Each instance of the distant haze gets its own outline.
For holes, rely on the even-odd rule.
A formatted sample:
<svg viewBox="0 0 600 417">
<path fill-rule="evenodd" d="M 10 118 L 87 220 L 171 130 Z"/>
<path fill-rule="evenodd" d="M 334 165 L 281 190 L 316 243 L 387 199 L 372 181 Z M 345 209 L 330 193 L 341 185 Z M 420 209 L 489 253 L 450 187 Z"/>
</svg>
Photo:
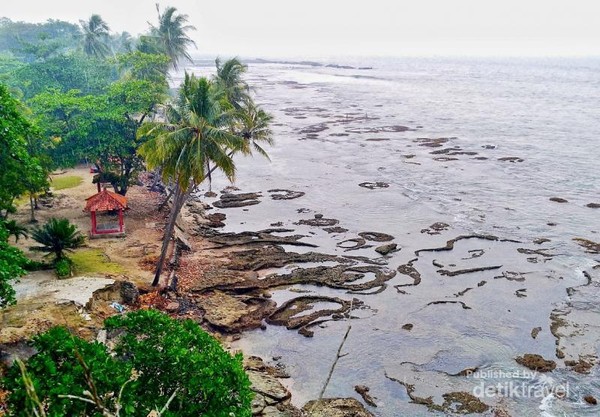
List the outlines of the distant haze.
<svg viewBox="0 0 600 417">
<path fill-rule="evenodd" d="M 378 55 L 391 56 L 416 55 L 515 56 L 600 55 L 600 1 L 594 0 L 378 0 L 310 0 L 296 1 L 274 0 L 172 0 L 160 4 L 175 6 L 181 12 L 189 15 L 190 22 L 199 29 L 191 34 L 198 44 L 198 53 L 251 56 L 273 56 Z M 148 21 L 156 22 L 155 0 L 3 0 L 0 15 L 16 20 L 39 22 L 52 18 L 76 22 L 97 12 L 107 21 L 113 31 L 128 31 L 135 35 L 146 30 Z"/>
</svg>

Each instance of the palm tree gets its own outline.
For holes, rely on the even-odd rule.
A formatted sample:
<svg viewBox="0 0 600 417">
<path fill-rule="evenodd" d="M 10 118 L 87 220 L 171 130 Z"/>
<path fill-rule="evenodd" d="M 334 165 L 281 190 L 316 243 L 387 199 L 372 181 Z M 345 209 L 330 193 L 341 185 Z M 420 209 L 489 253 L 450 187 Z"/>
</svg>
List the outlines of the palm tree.
<svg viewBox="0 0 600 417">
<path fill-rule="evenodd" d="M 42 245 L 30 248 L 36 251 L 46 252 L 48 256 L 54 254 L 56 262 L 66 258 L 65 252 L 68 252 L 83 245 L 84 241 L 84 237 L 77 229 L 76 225 L 71 224 L 67 219 L 61 219 L 51 218 L 46 224 L 41 227 L 34 229 L 31 234 L 32 239 Z"/>
<path fill-rule="evenodd" d="M 156 41 L 162 52 L 170 58 L 174 69 L 178 68 L 179 59 L 184 58 L 192 62 L 192 60 L 186 49 L 190 46 L 196 46 L 195 42 L 187 35 L 188 31 L 197 29 L 191 25 L 187 25 L 188 19 L 188 15 L 182 14 L 177 14 L 177 8 L 168 6 L 162 14 L 159 5 L 156 4 L 158 15 L 158 26 L 151 25 L 151 35 Z"/>
<path fill-rule="evenodd" d="M 269 159 L 268 154 L 260 143 L 265 143 L 269 145 L 273 145 L 272 132 L 270 128 L 270 124 L 273 118 L 272 116 L 257 106 L 251 98 L 247 98 L 240 109 L 236 113 L 236 130 L 240 136 L 244 139 L 244 152 L 249 153 L 255 151 Z"/>
<path fill-rule="evenodd" d="M 9 236 L 15 236 L 15 242 L 19 242 L 18 241 L 20 237 L 28 238 L 29 235 L 27 227 L 19 224 L 14 220 L 6 220 L 1 222 L 7 231 Z"/>
<path fill-rule="evenodd" d="M 174 183 L 173 203 L 165 231 L 161 252 L 152 286 L 158 285 L 177 217 L 187 198 L 205 179 L 208 173 L 208 163 L 212 163 L 213 167 L 222 171 L 230 181 L 234 179 L 235 165 L 231 155 L 236 151 L 246 152 L 243 138 L 232 133 L 229 128 L 230 117 L 221 107 L 221 93 L 210 80 L 186 73 L 179 92 L 179 98 L 175 105 L 166 107 L 167 122 L 148 122 L 139 130 L 138 135 L 150 138 L 138 149 L 150 169 L 161 167 L 163 181 Z"/>
<path fill-rule="evenodd" d="M 250 99 L 249 93 L 250 89 L 247 83 L 242 77 L 247 70 L 247 66 L 241 63 L 238 58 L 233 58 L 222 63 L 218 57 L 215 62 L 216 64 L 216 74 L 214 78 L 216 84 L 223 92 L 228 101 L 233 105 L 235 109 L 239 110 L 242 106 L 244 102 Z"/>
<path fill-rule="evenodd" d="M 87 55 L 102 58 L 106 57 L 110 51 L 108 44 L 109 38 L 109 26 L 99 15 L 93 14 L 88 21 L 80 20 L 80 24 L 83 31 L 83 37 L 84 43 L 83 45 L 84 51 Z"/>
</svg>

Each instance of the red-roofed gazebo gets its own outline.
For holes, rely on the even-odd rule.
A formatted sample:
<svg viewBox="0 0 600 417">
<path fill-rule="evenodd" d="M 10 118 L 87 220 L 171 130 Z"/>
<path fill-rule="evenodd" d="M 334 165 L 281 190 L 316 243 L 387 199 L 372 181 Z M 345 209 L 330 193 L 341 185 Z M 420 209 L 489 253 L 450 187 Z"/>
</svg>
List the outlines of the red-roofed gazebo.
<svg viewBox="0 0 600 417">
<path fill-rule="evenodd" d="M 86 205 L 84 210 L 91 213 L 92 228 L 91 233 L 91 237 L 102 235 L 120 235 L 124 233 L 124 223 L 123 214 L 125 209 L 127 209 L 127 198 L 119 194 L 104 189 L 98 193 L 86 199 Z M 97 224 L 97 212 L 113 212 L 118 210 L 118 224 L 111 223 L 101 224 Z"/>
</svg>

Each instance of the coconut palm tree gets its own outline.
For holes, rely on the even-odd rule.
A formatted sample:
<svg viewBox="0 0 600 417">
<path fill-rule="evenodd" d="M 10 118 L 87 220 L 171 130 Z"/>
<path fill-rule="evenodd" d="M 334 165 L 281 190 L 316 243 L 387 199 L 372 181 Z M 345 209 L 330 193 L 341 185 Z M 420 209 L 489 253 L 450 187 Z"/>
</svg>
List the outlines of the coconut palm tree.
<svg viewBox="0 0 600 417">
<path fill-rule="evenodd" d="M 228 101 L 233 105 L 236 110 L 239 110 L 246 101 L 250 99 L 249 93 L 250 89 L 247 83 L 243 78 L 244 73 L 247 71 L 247 66 L 241 63 L 238 58 L 233 58 L 222 63 L 218 57 L 215 62 L 216 64 L 216 75 L 214 76 L 214 80 L 217 85 L 223 92 Z"/>
<path fill-rule="evenodd" d="M 104 58 L 110 53 L 110 49 L 108 45 L 109 37 L 109 26 L 99 15 L 94 14 L 86 21 L 80 19 L 80 24 L 83 31 L 83 47 L 84 51 L 87 55 L 99 58 Z"/>
<path fill-rule="evenodd" d="M 158 3 L 156 6 L 158 14 L 158 26 L 151 25 L 151 35 L 164 54 L 168 56 L 174 69 L 178 69 L 178 63 L 181 58 L 185 58 L 191 62 L 192 60 L 186 49 L 190 46 L 196 46 L 195 42 L 187 35 L 188 31 L 197 29 L 193 26 L 187 24 L 188 20 L 188 15 L 182 14 L 177 14 L 177 8 L 168 6 L 162 14 Z"/>
<path fill-rule="evenodd" d="M 242 107 L 236 112 L 236 130 L 240 136 L 244 139 L 244 152 L 249 153 L 255 151 L 269 159 L 269 156 L 261 144 L 265 143 L 269 145 L 273 145 L 272 132 L 270 128 L 270 124 L 273 118 L 272 116 L 257 106 L 251 98 L 247 98 L 243 103 Z"/>
<path fill-rule="evenodd" d="M 31 247 L 31 249 L 37 251 L 46 252 L 48 256 L 53 254 L 56 262 L 66 258 L 66 253 L 83 245 L 84 241 L 84 236 L 77 230 L 77 226 L 72 224 L 66 219 L 61 219 L 51 218 L 48 222 L 41 227 L 33 229 L 31 233 L 32 238 L 42 246 Z"/>
<path fill-rule="evenodd" d="M 230 117 L 221 108 L 221 93 L 210 80 L 186 73 L 179 92 L 179 98 L 175 105 L 166 107 L 167 122 L 148 122 L 138 132 L 139 136 L 149 139 L 138 149 L 150 169 L 161 168 L 163 181 L 174 183 L 173 203 L 165 231 L 161 252 L 152 286 L 158 285 L 172 234 L 178 214 L 190 193 L 206 179 L 209 162 L 233 181 L 235 173 L 235 165 L 231 155 L 236 151 L 246 153 L 243 138 L 232 133 L 229 128 Z"/>
</svg>

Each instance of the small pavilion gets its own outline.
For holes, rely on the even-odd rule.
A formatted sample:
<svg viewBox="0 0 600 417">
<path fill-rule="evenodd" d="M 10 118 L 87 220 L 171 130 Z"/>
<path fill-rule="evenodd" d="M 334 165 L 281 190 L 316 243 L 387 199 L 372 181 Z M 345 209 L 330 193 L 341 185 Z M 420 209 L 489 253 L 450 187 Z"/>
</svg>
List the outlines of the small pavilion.
<svg viewBox="0 0 600 417">
<path fill-rule="evenodd" d="M 127 208 L 127 198 L 119 194 L 109 191 L 105 188 L 93 196 L 86 198 L 86 205 L 84 211 L 91 212 L 91 223 L 92 221 L 91 237 L 110 236 L 124 236 L 124 212 Z M 118 213 L 118 224 L 113 221 L 109 222 L 98 222 L 97 213 L 107 212 L 114 213 L 116 210 Z"/>
</svg>

